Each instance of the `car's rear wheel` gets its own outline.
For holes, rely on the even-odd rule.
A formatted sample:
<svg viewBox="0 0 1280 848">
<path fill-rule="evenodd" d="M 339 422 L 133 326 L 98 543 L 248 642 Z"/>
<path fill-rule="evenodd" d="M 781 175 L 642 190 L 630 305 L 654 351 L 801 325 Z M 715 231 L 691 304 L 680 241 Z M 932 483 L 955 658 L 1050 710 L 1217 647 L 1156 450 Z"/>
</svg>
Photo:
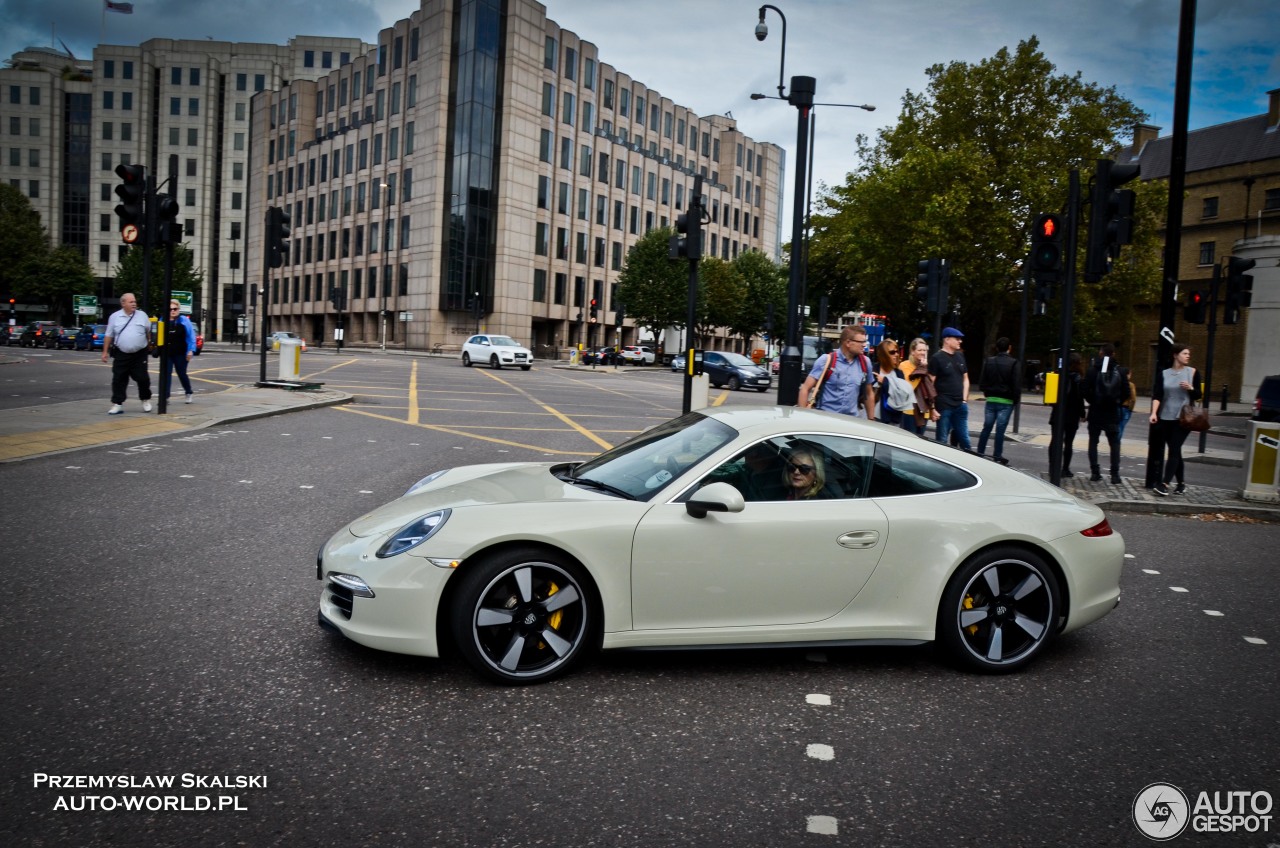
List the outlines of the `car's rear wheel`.
<svg viewBox="0 0 1280 848">
<path fill-rule="evenodd" d="M 937 636 L 957 664 L 970 669 L 990 673 L 1010 672 L 1022 667 L 1043 651 L 1056 633 L 1061 601 L 1057 580 L 1043 558 L 1027 550 L 1011 547 L 999 547 L 981 553 L 969 560 L 953 577 L 943 597 L 938 615 Z"/>
<path fill-rule="evenodd" d="M 467 352 L 462 353 L 462 362 L 465 367 L 470 367 L 472 364 L 471 358 Z"/>
<path fill-rule="evenodd" d="M 451 628 L 455 643 L 466 662 L 481 675 L 497 682 L 520 685 L 547 681 L 570 670 L 598 641 L 599 625 L 592 591 L 577 566 L 558 556 L 531 548 L 510 550 L 488 557 L 461 575 L 461 583 L 451 605 Z"/>
</svg>

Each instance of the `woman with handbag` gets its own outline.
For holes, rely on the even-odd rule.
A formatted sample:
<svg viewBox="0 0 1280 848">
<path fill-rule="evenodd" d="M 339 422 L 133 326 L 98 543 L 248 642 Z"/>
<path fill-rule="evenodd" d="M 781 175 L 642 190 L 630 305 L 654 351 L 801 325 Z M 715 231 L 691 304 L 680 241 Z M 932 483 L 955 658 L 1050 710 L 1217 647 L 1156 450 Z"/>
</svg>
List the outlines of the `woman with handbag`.
<svg viewBox="0 0 1280 848">
<path fill-rule="evenodd" d="M 1164 461 L 1162 481 L 1154 486 L 1153 490 L 1158 496 L 1170 495 L 1168 484 L 1176 479 L 1176 494 L 1185 492 L 1184 467 L 1181 449 L 1190 430 L 1179 419 L 1185 407 L 1190 406 L 1194 412 L 1194 402 L 1202 397 L 1195 369 L 1189 365 L 1191 355 L 1189 346 L 1178 344 L 1173 346 L 1173 366 L 1161 372 L 1153 385 L 1152 404 L 1149 422 L 1156 431 L 1158 443 L 1167 447 L 1167 455 Z"/>
<path fill-rule="evenodd" d="M 901 425 L 903 429 L 924 437 L 929 421 L 936 420 L 937 414 L 935 406 L 936 390 L 928 373 L 929 345 L 923 338 L 915 338 L 908 347 L 909 359 L 901 364 L 900 368 L 915 392 L 916 400 L 912 412 L 903 415 Z"/>
</svg>

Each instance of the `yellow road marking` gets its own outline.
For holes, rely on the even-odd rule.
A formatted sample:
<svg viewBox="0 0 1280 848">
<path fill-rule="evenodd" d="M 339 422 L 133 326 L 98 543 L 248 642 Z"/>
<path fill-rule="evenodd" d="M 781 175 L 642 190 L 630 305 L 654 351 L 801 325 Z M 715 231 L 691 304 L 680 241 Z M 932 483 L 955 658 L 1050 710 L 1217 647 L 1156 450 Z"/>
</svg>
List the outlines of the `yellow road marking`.
<svg viewBox="0 0 1280 848">
<path fill-rule="evenodd" d="M 559 411 L 535 398 L 526 391 L 491 373 L 481 372 L 498 382 L 522 395 L 532 403 L 539 406 L 574 430 L 607 450 L 614 446 L 600 438 L 590 431 Z"/>
<path fill-rule="evenodd" d="M 417 386 L 418 362 L 416 359 L 412 363 L 409 385 L 409 392 L 408 403 L 409 407 L 407 420 L 409 424 L 416 425 L 419 423 L 418 390 Z"/>
<path fill-rule="evenodd" d="M 411 425 L 420 428 L 507 446 L 522 448 L 538 452 L 574 456 L 595 456 L 594 452 L 559 450 L 537 445 L 531 445 L 513 441 L 485 436 L 457 429 L 421 423 Z M 336 410 L 400 424 L 408 423 L 403 419 L 377 414 L 358 409 L 353 409 L 348 406 L 331 407 Z"/>
</svg>

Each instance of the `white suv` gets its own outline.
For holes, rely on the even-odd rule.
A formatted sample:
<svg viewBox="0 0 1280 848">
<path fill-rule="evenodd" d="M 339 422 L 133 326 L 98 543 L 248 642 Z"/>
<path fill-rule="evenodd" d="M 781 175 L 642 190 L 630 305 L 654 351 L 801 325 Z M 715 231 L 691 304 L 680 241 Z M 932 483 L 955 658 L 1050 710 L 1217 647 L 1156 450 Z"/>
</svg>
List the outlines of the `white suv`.
<svg viewBox="0 0 1280 848">
<path fill-rule="evenodd" d="M 656 356 L 653 350 L 647 346 L 625 346 L 620 350 L 620 355 L 623 361 L 641 365 L 650 365 L 655 363 Z"/>
<path fill-rule="evenodd" d="M 501 335 L 479 334 L 471 337 L 463 344 L 461 358 L 464 366 L 470 367 L 474 362 L 486 363 L 496 370 L 506 366 L 518 366 L 527 372 L 532 366 L 533 354 L 529 349 L 521 345 L 509 336 Z"/>
</svg>

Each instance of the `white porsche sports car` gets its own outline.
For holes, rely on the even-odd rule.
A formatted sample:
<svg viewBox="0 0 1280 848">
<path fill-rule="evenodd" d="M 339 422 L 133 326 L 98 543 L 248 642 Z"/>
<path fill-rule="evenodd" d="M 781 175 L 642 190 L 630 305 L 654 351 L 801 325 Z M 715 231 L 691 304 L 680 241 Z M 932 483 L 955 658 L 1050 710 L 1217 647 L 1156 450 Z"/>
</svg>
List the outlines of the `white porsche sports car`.
<svg viewBox="0 0 1280 848">
<path fill-rule="evenodd" d="M 1031 476 L 884 425 L 829 413 L 783 407 L 737 407 L 698 410 L 664 423 L 586 462 L 503 463 L 449 468 L 427 476 L 401 496 L 333 534 L 318 553 L 320 623 L 365 646 L 402 653 L 437 657 L 446 639 L 480 675 L 509 684 L 541 682 L 564 673 L 594 649 L 939 643 L 959 665 L 983 672 L 1007 672 L 1021 667 L 1045 650 L 1055 635 L 1095 622 L 1117 605 L 1125 545 L 1101 510 Z"/>
</svg>

